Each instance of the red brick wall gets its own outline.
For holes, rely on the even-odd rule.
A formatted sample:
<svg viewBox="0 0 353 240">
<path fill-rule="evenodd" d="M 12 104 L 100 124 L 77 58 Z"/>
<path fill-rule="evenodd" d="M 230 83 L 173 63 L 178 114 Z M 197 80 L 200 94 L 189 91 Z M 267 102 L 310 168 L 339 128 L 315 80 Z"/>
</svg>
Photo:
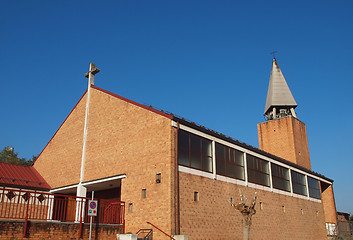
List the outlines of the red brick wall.
<svg viewBox="0 0 353 240">
<path fill-rule="evenodd" d="M 256 209 L 251 228 L 250 239 L 265 240 L 272 239 L 296 239 L 300 240 L 304 239 L 309 240 L 327 239 L 326 234 L 324 212 L 322 204 L 315 202 L 284 195 L 233 184 L 180 172 L 180 179 L 181 234 L 187 234 L 191 240 L 222 239 L 242 239 L 242 217 L 238 210 L 230 206 L 228 201 L 232 195 L 237 203 L 239 196 L 238 188 L 242 189 L 243 193 L 248 199 L 248 204 L 251 203 L 255 190 L 258 194 L 258 199 Z M 193 195 L 196 190 L 199 194 L 199 202 L 193 202 Z M 262 202 L 263 210 L 260 209 L 260 202 Z"/>
<path fill-rule="evenodd" d="M 260 149 L 280 157 L 304 167 L 308 169 L 311 169 L 310 157 L 309 152 L 306 128 L 305 124 L 295 118 L 291 117 L 287 117 L 279 119 L 264 122 L 258 124 L 258 131 L 259 147 Z"/>
<path fill-rule="evenodd" d="M 58 223 L 36 222 L 29 222 L 27 233 L 27 237 L 23 237 L 24 228 L 25 224 L 24 221 L 0 221 L 0 239 L 8 240 L 11 239 L 15 240 L 24 239 L 29 239 L 44 240 L 51 239 L 56 240 L 79 239 L 80 228 L 80 224 L 66 223 Z M 93 223 L 92 232 L 92 239 L 103 239 L 110 240 L 116 239 L 116 234 L 122 233 L 122 229 L 116 226 L 104 226 L 102 225 L 98 226 Z M 83 232 L 82 239 L 89 239 L 89 224 L 85 224 L 83 227 Z"/>
</svg>

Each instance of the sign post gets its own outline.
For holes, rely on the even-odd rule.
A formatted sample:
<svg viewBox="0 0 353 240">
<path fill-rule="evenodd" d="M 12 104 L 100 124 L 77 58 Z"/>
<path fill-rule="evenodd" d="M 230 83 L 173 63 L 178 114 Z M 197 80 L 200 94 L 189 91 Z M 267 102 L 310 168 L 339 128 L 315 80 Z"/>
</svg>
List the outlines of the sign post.
<svg viewBox="0 0 353 240">
<path fill-rule="evenodd" d="M 89 240 L 91 240 L 92 228 L 92 222 L 93 216 L 97 216 L 98 202 L 97 200 L 93 200 L 94 198 L 94 191 L 92 191 L 92 200 L 89 200 L 88 203 L 88 216 L 90 216 L 90 225 Z"/>
</svg>

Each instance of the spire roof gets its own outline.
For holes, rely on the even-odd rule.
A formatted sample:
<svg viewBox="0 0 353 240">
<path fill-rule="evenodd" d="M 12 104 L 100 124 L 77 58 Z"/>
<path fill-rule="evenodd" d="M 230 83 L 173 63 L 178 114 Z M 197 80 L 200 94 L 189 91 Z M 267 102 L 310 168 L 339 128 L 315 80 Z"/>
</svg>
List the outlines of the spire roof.
<svg viewBox="0 0 353 240">
<path fill-rule="evenodd" d="M 279 67 L 275 58 L 274 57 L 273 61 L 270 79 L 267 96 L 264 115 L 265 113 L 266 115 L 270 109 L 271 111 L 273 107 L 290 107 L 295 108 L 297 105 L 292 94 L 284 77 Z"/>
</svg>

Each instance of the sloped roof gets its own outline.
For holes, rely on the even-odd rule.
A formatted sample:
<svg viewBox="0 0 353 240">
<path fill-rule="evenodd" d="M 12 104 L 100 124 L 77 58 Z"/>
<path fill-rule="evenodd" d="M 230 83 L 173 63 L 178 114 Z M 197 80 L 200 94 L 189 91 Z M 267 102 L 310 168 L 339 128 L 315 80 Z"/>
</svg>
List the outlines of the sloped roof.
<svg viewBox="0 0 353 240">
<path fill-rule="evenodd" d="M 170 112 L 155 108 L 155 107 L 144 105 L 118 95 L 111 92 L 103 89 L 96 86 L 90 86 L 99 91 L 107 94 L 145 109 L 180 123 L 185 124 L 185 125 L 198 130 L 232 143 L 263 155 L 274 159 L 294 167 L 322 178 L 330 182 L 333 182 L 333 180 L 322 175 L 300 166 L 296 164 L 274 155 L 247 144 L 241 142 L 237 140 L 223 134 L 207 128 L 196 123 L 188 120 L 182 117 L 176 115 Z M 70 113 L 59 128 L 52 138 L 52 140 L 66 120 L 71 113 Z M 86 93 L 86 91 L 84 94 L 76 105 L 78 104 Z M 46 147 L 42 150 L 43 152 Z M 42 154 L 40 152 L 39 156 Z M 47 145 L 49 144 L 50 140 Z"/>
<path fill-rule="evenodd" d="M 51 188 L 41 175 L 37 172 L 35 168 L 31 166 L 25 166 L 17 165 L 6 163 L 0 163 L 0 186 L 11 187 L 21 188 L 26 189 L 45 190 L 49 190 Z"/>
<path fill-rule="evenodd" d="M 105 93 L 114 97 L 120 99 L 124 101 L 140 107 L 170 119 L 173 119 L 173 114 L 172 114 L 169 112 L 165 112 L 162 110 L 156 109 L 151 106 L 144 105 L 131 100 L 111 92 L 98 87 L 94 85 L 91 85 L 92 88 L 104 93 Z M 87 90 L 86 90 L 74 107 L 68 115 L 67 115 L 65 119 L 57 130 L 46 145 L 38 156 L 34 161 L 32 165 L 32 166 L 41 155 L 48 145 L 56 135 L 60 129 L 64 124 L 67 120 L 68 118 L 80 102 L 86 94 L 87 92 Z"/>
<path fill-rule="evenodd" d="M 330 182 L 333 182 L 333 180 L 313 171 L 312 171 L 301 166 L 279 157 L 247 144 L 241 142 L 237 140 L 223 134 L 207 128 L 205 127 L 169 112 L 158 109 L 151 106 L 147 106 L 133 101 L 95 86 L 91 86 L 95 89 L 108 94 L 114 97 L 116 97 L 122 100 L 151 111 L 168 118 L 185 125 L 198 130 L 205 133 L 232 143 L 234 144 L 263 155 L 276 160 L 284 163 L 288 165 L 322 178 Z M 279 68 L 276 62 L 277 67 Z"/>
<path fill-rule="evenodd" d="M 273 107 L 286 106 L 295 108 L 297 105 L 295 100 L 292 94 L 277 62 L 275 58 L 274 57 L 272 66 L 270 79 L 267 96 L 264 114 L 265 114 Z"/>
</svg>

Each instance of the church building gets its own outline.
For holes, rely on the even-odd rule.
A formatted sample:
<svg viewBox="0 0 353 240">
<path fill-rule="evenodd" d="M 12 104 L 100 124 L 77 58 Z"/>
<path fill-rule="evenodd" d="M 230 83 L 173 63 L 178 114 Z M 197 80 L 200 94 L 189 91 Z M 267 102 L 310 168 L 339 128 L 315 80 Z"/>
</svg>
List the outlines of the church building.
<svg viewBox="0 0 353 240">
<path fill-rule="evenodd" d="M 258 124 L 259 149 L 232 138 L 169 113 L 140 104 L 98 87 L 94 85 L 94 77 L 99 71 L 92 63 L 87 76 L 89 81 L 87 90 L 42 151 L 33 166 L 51 187 L 50 192 L 88 197 L 94 192 L 95 197 L 126 202 L 125 216 L 126 232 L 136 233 L 139 229 L 150 228 L 149 222 L 171 235 L 188 235 L 190 240 L 213 239 L 242 239 L 242 215 L 228 203 L 232 199 L 238 202 L 239 190 L 250 200 L 257 192 L 256 214 L 252 218 L 250 239 L 327 239 L 327 230 L 337 224 L 335 205 L 332 186 L 333 180 L 311 170 L 310 158 L 305 124 L 298 119 L 295 110 L 297 104 L 274 57 L 271 73 L 265 109 L 266 121 Z M 167 239 L 160 231 L 154 231 L 153 239 Z"/>
</svg>

